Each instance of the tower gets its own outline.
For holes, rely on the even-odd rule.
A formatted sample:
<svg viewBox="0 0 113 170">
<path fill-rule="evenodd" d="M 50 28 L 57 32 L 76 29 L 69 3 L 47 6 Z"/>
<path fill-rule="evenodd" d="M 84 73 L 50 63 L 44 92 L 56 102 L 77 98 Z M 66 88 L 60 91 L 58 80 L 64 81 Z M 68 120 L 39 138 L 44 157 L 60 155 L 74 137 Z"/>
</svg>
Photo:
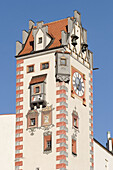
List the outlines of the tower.
<svg viewBox="0 0 113 170">
<path fill-rule="evenodd" d="M 81 20 L 81 16 L 78 11 L 74 11 L 74 16 L 61 20 L 44 24 L 43 20 L 37 23 L 36 27 L 34 22 L 30 20 L 29 23 L 29 31 L 23 31 L 23 42 L 16 41 L 16 58 L 17 62 L 16 89 L 16 130 L 15 163 L 16 170 L 52 170 L 56 169 L 63 170 L 92 170 L 94 165 L 93 160 L 93 90 L 92 81 L 93 57 L 92 52 L 88 50 L 87 39 L 87 31 L 82 27 Z"/>
</svg>

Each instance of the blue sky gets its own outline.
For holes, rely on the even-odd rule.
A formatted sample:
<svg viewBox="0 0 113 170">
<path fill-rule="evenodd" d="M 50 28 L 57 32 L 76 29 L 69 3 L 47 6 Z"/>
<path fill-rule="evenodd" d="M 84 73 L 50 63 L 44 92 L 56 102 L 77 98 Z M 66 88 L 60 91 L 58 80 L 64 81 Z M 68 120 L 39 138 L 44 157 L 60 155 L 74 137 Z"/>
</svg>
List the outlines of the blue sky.
<svg viewBox="0 0 113 170">
<path fill-rule="evenodd" d="M 0 113 L 15 113 L 15 103 L 16 93 L 15 95 L 16 87 L 15 88 L 16 80 L 16 61 L 14 57 L 16 52 L 16 40 L 22 41 L 22 30 L 28 30 L 28 23 L 31 18 L 35 22 L 42 20 L 46 23 L 56 20 L 62 19 L 73 15 L 73 10 L 78 10 L 81 14 L 82 23 L 83 27 L 87 29 L 88 33 L 88 44 L 89 48 L 94 54 L 94 67 L 98 67 L 101 68 L 97 71 L 94 71 L 94 137 L 98 140 L 105 145 L 106 141 L 106 133 L 109 129 L 113 136 L 113 86 L 113 57 L 112 53 L 113 45 L 113 8 L 113 1 L 97 0 L 94 1 L 90 0 L 69 0 L 59 0 L 55 1 L 51 0 L 46 1 L 44 0 L 38 1 L 40 0 L 26 0 L 28 1 L 22 0 L 17 1 L 13 0 L 9 1 L 3 0 L 5 1 L 1 1 L 0 10 L 0 64 L 1 71 L 0 74 L 1 81 L 0 86 L 1 91 L 0 96 L 1 96 L 0 105 Z"/>
</svg>

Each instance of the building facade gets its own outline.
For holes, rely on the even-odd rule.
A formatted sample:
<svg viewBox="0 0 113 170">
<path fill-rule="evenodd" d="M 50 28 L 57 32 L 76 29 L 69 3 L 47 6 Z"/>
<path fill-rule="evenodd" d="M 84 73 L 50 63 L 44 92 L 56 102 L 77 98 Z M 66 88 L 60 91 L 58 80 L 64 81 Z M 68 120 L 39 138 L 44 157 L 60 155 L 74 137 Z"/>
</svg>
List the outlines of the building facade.
<svg viewBox="0 0 113 170">
<path fill-rule="evenodd" d="M 113 137 L 112 139 L 112 143 L 110 142 L 111 138 L 110 139 L 108 135 L 107 142 L 107 147 L 105 147 L 101 144 L 95 139 L 94 140 L 94 169 L 97 170 L 101 170 L 99 169 L 106 170 L 112 170 L 113 168 Z M 109 148 L 108 146 L 109 144 Z"/>
<path fill-rule="evenodd" d="M 92 84 L 93 78 L 92 74 L 93 64 L 93 57 L 92 52 L 88 50 L 87 39 L 87 31 L 82 26 L 80 12 L 74 11 L 74 16 L 69 18 L 45 24 L 42 22 L 38 22 L 36 27 L 33 21 L 29 21 L 29 32 L 23 31 L 23 43 L 17 42 L 16 45 L 17 75 L 16 94 L 16 143 L 15 163 L 16 169 L 22 169 L 26 170 L 39 169 L 43 170 L 48 169 L 72 170 L 76 169 L 83 170 L 92 170 L 94 165 L 93 130 L 93 88 Z"/>
<path fill-rule="evenodd" d="M 0 114 L 0 169 L 5 170 L 15 170 L 15 123 L 16 117 L 15 119 L 16 115 L 14 114 Z"/>
<path fill-rule="evenodd" d="M 88 49 L 87 38 L 87 31 L 82 27 L 81 20 L 81 16 L 78 11 L 74 11 L 74 16 L 65 19 L 44 24 L 43 20 L 36 24 L 30 20 L 29 23 L 29 31 L 23 31 L 23 42 L 16 41 L 16 60 L 17 64 L 16 71 L 16 113 L 15 156 L 15 170 L 52 170 L 56 169 L 63 170 L 94 170 L 94 151 L 93 128 L 93 53 Z M 97 147 L 96 143 L 94 147 Z"/>
</svg>

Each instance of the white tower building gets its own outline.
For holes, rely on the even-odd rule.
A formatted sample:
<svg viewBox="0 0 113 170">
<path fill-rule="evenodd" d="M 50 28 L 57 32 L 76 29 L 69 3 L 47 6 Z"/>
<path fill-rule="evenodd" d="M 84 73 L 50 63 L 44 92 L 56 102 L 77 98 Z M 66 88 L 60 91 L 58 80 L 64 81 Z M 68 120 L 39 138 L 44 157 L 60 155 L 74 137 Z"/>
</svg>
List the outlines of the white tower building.
<svg viewBox="0 0 113 170">
<path fill-rule="evenodd" d="M 16 127 L 15 166 L 17 170 L 53 170 L 57 169 L 62 170 L 93 170 L 94 165 L 93 142 L 93 87 L 92 83 L 93 79 L 92 73 L 93 65 L 93 56 L 92 52 L 88 50 L 87 39 L 87 31 L 82 27 L 81 20 L 81 16 L 78 11 L 74 11 L 74 16 L 65 19 L 44 24 L 44 21 L 38 22 L 36 27 L 33 21 L 29 20 L 29 31 L 23 31 L 23 42 L 21 43 L 17 40 L 16 47 L 17 72 L 16 79 Z"/>
</svg>

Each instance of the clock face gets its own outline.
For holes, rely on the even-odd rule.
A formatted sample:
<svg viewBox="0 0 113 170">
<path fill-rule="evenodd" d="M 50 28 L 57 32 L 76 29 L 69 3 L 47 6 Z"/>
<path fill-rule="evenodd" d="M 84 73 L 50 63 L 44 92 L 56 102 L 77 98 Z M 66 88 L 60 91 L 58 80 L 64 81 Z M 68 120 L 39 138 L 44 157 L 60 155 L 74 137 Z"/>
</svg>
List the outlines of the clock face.
<svg viewBox="0 0 113 170">
<path fill-rule="evenodd" d="M 75 92 L 78 96 L 82 97 L 84 93 L 84 82 L 82 77 L 78 72 L 74 72 L 72 79 L 73 87 Z"/>
</svg>

